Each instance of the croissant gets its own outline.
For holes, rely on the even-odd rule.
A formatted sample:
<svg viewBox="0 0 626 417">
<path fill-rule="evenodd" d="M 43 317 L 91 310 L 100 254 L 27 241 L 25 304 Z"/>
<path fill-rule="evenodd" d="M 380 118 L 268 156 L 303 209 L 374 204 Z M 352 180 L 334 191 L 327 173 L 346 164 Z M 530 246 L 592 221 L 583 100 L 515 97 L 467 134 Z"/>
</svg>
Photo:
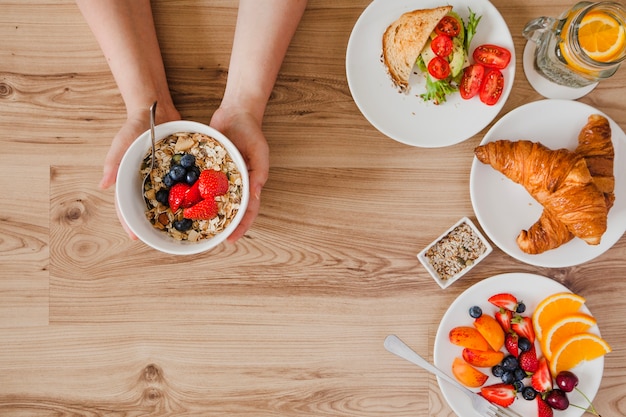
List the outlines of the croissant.
<svg viewBox="0 0 626 417">
<path fill-rule="evenodd" d="M 491 166 L 515 182 L 523 186 L 546 210 L 550 210 L 557 220 L 563 223 L 573 235 L 592 245 L 598 245 L 607 227 L 607 208 L 603 194 L 593 182 L 590 172 L 582 156 L 564 149 L 552 150 L 539 143 L 524 140 L 518 141 L 499 140 L 477 147 L 474 153 L 480 161 Z"/>
<path fill-rule="evenodd" d="M 594 114 L 589 116 L 587 124 L 581 129 L 578 139 L 578 146 L 575 152 L 584 158 L 591 175 L 593 182 L 604 195 L 607 211 L 611 208 L 615 200 L 614 189 L 615 182 L 613 172 L 614 150 L 612 142 L 610 125 L 607 119 L 600 115 Z M 558 247 L 570 241 L 574 237 L 565 224 L 559 221 L 551 212 L 544 210 L 540 219 L 527 230 L 522 230 L 518 236 L 516 241 L 521 250 L 530 254 L 538 254 Z"/>
</svg>

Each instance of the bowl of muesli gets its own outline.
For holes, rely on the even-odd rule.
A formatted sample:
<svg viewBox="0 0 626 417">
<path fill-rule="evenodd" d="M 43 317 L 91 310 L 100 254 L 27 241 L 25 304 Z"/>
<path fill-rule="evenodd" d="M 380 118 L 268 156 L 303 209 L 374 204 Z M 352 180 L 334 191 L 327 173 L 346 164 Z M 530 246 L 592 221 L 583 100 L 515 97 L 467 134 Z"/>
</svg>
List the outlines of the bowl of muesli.
<svg viewBox="0 0 626 417">
<path fill-rule="evenodd" d="M 445 289 L 468 272 L 494 250 L 487 240 L 468 217 L 463 217 L 417 255 L 418 259 L 441 288 Z"/>
<path fill-rule="evenodd" d="M 172 121 L 155 126 L 155 168 L 150 170 L 151 147 L 150 130 L 146 131 L 131 144 L 120 163 L 116 185 L 116 199 L 120 215 L 131 231 L 142 241 L 153 248 L 166 253 L 184 255 L 194 254 L 210 250 L 224 241 L 240 223 L 247 207 L 249 196 L 249 179 L 245 161 L 236 147 L 227 137 L 212 127 L 194 121 Z M 143 180 L 146 175 L 151 175 L 143 188 Z"/>
</svg>

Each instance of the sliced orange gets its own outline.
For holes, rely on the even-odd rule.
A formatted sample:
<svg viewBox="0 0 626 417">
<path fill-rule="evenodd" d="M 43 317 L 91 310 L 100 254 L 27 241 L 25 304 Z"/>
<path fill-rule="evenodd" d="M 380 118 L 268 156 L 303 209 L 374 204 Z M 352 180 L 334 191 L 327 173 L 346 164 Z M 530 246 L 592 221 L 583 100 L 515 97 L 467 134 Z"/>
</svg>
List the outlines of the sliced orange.
<svg viewBox="0 0 626 417">
<path fill-rule="evenodd" d="M 584 361 L 590 361 L 599 358 L 612 351 L 608 343 L 599 336 L 591 333 L 579 333 L 569 337 L 553 351 L 553 356 L 550 362 L 550 370 L 553 376 L 556 376 L 559 372 L 572 369 L 580 363 Z"/>
<path fill-rule="evenodd" d="M 578 40 L 581 47 L 588 56 L 593 59 L 600 62 L 610 62 L 623 52 L 626 44 L 626 28 L 611 15 L 601 11 L 594 11 L 586 14 L 581 21 L 578 31 Z"/>
<path fill-rule="evenodd" d="M 547 329 L 559 319 L 570 314 L 578 311 L 585 302 L 585 299 L 579 295 L 568 292 L 557 293 L 547 297 L 541 301 L 533 313 L 532 318 L 533 327 L 537 338 L 542 342 L 544 329 Z"/>
<path fill-rule="evenodd" d="M 543 339 L 540 344 L 542 352 L 549 361 L 552 357 L 552 353 L 556 347 L 560 345 L 571 336 L 577 334 L 587 332 L 592 326 L 596 325 L 596 320 L 592 317 L 583 313 L 572 313 L 561 318 L 544 330 Z"/>
</svg>

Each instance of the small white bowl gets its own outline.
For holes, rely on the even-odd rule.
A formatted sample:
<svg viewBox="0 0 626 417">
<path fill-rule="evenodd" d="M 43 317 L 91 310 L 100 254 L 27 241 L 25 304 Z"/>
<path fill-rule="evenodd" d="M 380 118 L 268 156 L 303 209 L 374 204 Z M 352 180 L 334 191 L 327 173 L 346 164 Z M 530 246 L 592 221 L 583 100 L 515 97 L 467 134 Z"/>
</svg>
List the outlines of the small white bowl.
<svg viewBox="0 0 626 417">
<path fill-rule="evenodd" d="M 180 132 L 189 132 L 206 134 L 221 143 L 237 166 L 242 178 L 242 194 L 240 207 L 231 223 L 220 233 L 213 237 L 195 242 L 176 240 L 163 231 L 156 229 L 146 217 L 146 204 L 141 191 L 142 179 L 139 172 L 143 159 L 151 147 L 150 134 L 149 129 L 138 137 L 127 150 L 119 166 L 116 185 L 116 199 L 120 214 L 132 232 L 143 242 L 153 248 L 169 254 L 186 255 L 195 254 L 210 250 L 224 241 L 234 230 L 240 222 L 246 210 L 249 199 L 249 180 L 247 168 L 244 160 L 237 148 L 227 137 L 212 127 L 194 121 L 172 121 L 155 126 L 155 138 L 157 143 L 161 140 L 172 134 Z"/>
<path fill-rule="evenodd" d="M 443 290 L 463 276 L 487 256 L 493 249 L 490 244 L 471 221 L 468 217 L 463 217 L 416 256 L 437 283 Z M 427 256 L 431 248 L 436 249 L 442 245 L 447 245 L 450 254 L 455 258 L 446 264 L 451 265 L 450 276 L 446 276 L 444 269 L 434 266 L 440 262 L 431 262 L 431 257 Z M 478 255 L 470 255 L 460 242 L 483 244 L 485 250 Z M 467 225 L 467 231 L 472 240 L 462 239 L 468 237 L 465 232 L 457 235 L 457 228 L 466 228 L 462 225 Z M 459 266 L 458 258 L 470 261 Z M 456 239 L 447 238 L 454 230 Z M 442 253 L 438 251 L 435 253 Z"/>
</svg>

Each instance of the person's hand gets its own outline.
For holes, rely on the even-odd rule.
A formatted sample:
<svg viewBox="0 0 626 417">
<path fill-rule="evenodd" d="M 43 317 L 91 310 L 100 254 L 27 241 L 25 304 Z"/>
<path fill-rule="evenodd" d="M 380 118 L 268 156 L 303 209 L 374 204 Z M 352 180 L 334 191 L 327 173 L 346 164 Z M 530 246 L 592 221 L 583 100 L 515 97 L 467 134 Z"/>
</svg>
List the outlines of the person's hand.
<svg viewBox="0 0 626 417">
<path fill-rule="evenodd" d="M 103 173 L 99 188 L 106 189 L 113 185 L 116 181 L 119 165 L 126 151 L 135 139 L 149 128 L 150 124 L 150 119 L 149 106 L 144 109 L 140 109 L 128 113 L 128 117 L 125 123 L 114 137 L 109 150 L 105 158 Z M 168 121 L 181 119 L 178 111 L 174 108 L 165 108 L 160 110 L 157 104 L 157 110 L 156 123 L 163 123 Z M 136 240 L 137 238 L 124 221 L 119 211 L 116 199 L 116 210 L 119 221 L 131 239 Z"/>
<path fill-rule="evenodd" d="M 245 215 L 236 229 L 226 241 L 233 243 L 245 234 L 259 213 L 261 191 L 268 178 L 269 172 L 269 147 L 261 128 L 261 122 L 251 114 L 241 109 L 235 108 L 219 107 L 214 114 L 210 122 L 211 126 L 221 132 L 231 140 L 241 153 L 248 167 L 250 187 L 250 199 Z"/>
</svg>

